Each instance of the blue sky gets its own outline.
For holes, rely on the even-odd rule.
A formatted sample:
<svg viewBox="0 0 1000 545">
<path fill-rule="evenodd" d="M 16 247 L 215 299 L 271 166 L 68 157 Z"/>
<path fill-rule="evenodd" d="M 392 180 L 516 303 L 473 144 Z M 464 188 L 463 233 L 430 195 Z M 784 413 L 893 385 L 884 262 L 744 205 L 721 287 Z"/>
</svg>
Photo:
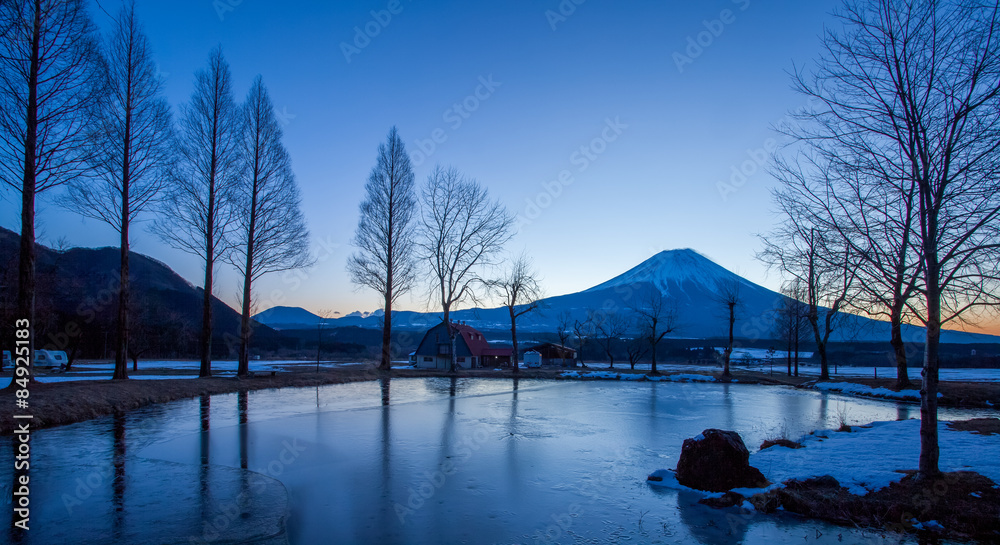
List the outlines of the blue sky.
<svg viewBox="0 0 1000 545">
<path fill-rule="evenodd" d="M 167 97 L 175 106 L 189 99 L 195 71 L 204 66 L 210 48 L 221 43 L 232 68 L 237 98 L 242 99 L 255 75 L 262 74 L 281 117 L 319 262 L 309 270 L 267 277 L 258 283 L 259 310 L 278 304 L 346 312 L 378 308 L 377 294 L 355 290 L 344 270 L 365 180 L 390 126 L 396 125 L 415 160 L 415 173 L 420 184 L 435 165 L 454 166 L 483 183 L 522 220 L 509 249 L 532 255 L 548 296 L 574 292 L 610 279 L 661 250 L 690 247 L 755 282 L 776 289 L 781 279 L 754 260 L 759 234 L 775 224 L 768 192 L 775 182 L 763 169 L 764 148 L 775 145 L 773 126 L 805 101 L 791 90 L 788 73 L 794 65 L 809 65 L 819 52 L 819 38 L 838 3 L 830 0 L 770 2 L 760 0 L 662 1 L 554 0 L 523 2 L 365 1 L 350 2 L 218 0 L 140 1 L 137 5 L 165 80 Z M 39 208 L 40 241 L 49 245 L 63 236 L 71 245 L 94 246 L 116 245 L 116 235 L 106 227 L 59 208 L 46 197 Z M 199 260 L 165 246 L 143 229 L 136 229 L 132 248 L 165 262 L 196 285 L 201 281 Z M 216 293 L 232 305 L 238 290 L 236 275 L 223 269 Z M 18 230 L 18 210 L 9 191 L 2 206 L 4 227 Z M 424 310 L 426 289 L 402 300 L 404 308 Z M 719 184 L 729 182 L 735 167 L 751 174 L 739 185 L 720 192 Z M 92 11 L 99 25 L 107 25 L 107 17 L 95 7 Z M 103 0 L 103 6 L 114 14 L 119 3 Z"/>
</svg>

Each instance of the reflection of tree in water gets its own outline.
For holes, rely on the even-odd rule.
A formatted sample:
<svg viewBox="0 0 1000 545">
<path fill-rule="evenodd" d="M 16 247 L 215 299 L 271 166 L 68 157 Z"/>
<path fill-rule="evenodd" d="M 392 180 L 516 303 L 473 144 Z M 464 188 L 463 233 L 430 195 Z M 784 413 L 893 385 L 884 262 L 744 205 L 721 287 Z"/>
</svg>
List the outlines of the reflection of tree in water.
<svg viewBox="0 0 1000 545">
<path fill-rule="evenodd" d="M 381 399 L 383 406 L 388 407 L 390 403 L 390 377 L 384 377 L 380 379 Z"/>
<path fill-rule="evenodd" d="M 701 543 L 708 545 L 724 545 L 741 543 L 745 538 L 753 514 L 741 513 L 736 508 L 722 509 L 716 509 L 697 503 L 704 496 L 700 493 L 683 490 L 676 491 L 678 507 L 681 521 L 687 528 L 690 534 Z"/>
<path fill-rule="evenodd" d="M 120 412 L 114 414 L 113 421 L 113 465 L 114 469 L 113 486 L 113 505 L 114 509 L 113 520 L 114 535 L 120 540 L 124 527 L 124 520 L 125 510 L 124 503 L 126 476 L 125 471 L 126 446 L 125 441 L 125 414 Z"/>
<path fill-rule="evenodd" d="M 453 397 L 465 391 L 470 385 L 469 379 L 459 379 L 455 377 L 446 378 L 440 377 L 426 379 L 425 385 L 430 392 L 446 395 Z"/>
<path fill-rule="evenodd" d="M 207 394 L 200 396 L 200 431 L 199 435 L 200 453 L 199 479 L 200 503 L 201 512 L 204 514 L 208 513 L 212 506 L 212 501 L 210 497 L 209 482 L 209 465 L 210 455 L 209 451 L 210 409 L 211 397 Z"/>
<path fill-rule="evenodd" d="M 381 481 L 382 497 L 387 498 L 391 497 L 392 492 L 391 465 L 391 454 L 392 434 L 390 416 L 390 377 L 382 377 L 380 383 L 382 404 L 381 413 Z M 396 520 L 393 502 L 382 500 L 379 512 L 380 522 L 383 528 L 387 528 Z"/>
<path fill-rule="evenodd" d="M 248 418 L 248 390 L 240 390 L 237 395 L 238 417 L 240 425 L 238 429 L 239 439 L 239 447 L 240 467 L 245 470 L 248 469 L 248 432 L 247 428 Z"/>
</svg>

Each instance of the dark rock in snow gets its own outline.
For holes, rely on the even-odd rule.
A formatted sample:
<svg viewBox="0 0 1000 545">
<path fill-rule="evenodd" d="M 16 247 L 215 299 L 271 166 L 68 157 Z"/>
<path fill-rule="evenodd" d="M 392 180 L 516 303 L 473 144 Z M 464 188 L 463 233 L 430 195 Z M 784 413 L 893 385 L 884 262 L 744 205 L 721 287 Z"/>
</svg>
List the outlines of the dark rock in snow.
<svg viewBox="0 0 1000 545">
<path fill-rule="evenodd" d="M 742 439 L 737 432 L 714 429 L 707 429 L 698 436 L 684 441 L 676 472 L 678 483 L 691 488 L 715 492 L 723 492 L 735 488 L 758 488 L 770 484 L 759 470 L 749 465 L 749 453 Z"/>
</svg>

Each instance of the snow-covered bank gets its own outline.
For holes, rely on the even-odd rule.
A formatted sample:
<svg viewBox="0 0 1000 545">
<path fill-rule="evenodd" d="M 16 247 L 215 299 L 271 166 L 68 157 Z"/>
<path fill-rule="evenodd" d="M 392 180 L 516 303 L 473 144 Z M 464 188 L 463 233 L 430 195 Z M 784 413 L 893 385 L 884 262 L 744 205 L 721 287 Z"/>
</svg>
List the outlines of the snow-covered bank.
<svg viewBox="0 0 1000 545">
<path fill-rule="evenodd" d="M 617 373 L 609 371 L 594 371 L 590 372 L 572 371 L 565 371 L 559 374 L 559 378 L 576 379 L 611 380 L 640 381 L 667 382 L 716 382 L 716 378 L 710 375 L 694 374 L 681 374 L 650 376 L 645 374 L 627 373 Z"/>
<path fill-rule="evenodd" d="M 773 482 L 783 482 L 789 479 L 803 480 L 811 477 L 831 475 L 852 493 L 863 495 L 898 481 L 905 475 L 899 471 L 917 469 L 920 449 L 919 420 L 877 422 L 864 427 L 855 427 L 853 432 L 817 431 L 798 440 L 806 448 L 794 449 L 778 446 L 752 454 L 749 463 L 759 469 Z M 973 471 L 1000 483 L 1000 435 L 984 435 L 950 429 L 947 422 L 941 421 L 939 425 L 940 465 L 942 471 Z"/>
<path fill-rule="evenodd" d="M 944 368 L 939 370 L 939 377 L 942 382 L 1000 382 L 1000 368 Z M 895 378 L 897 371 L 895 367 L 861 367 L 843 366 L 835 367 L 831 366 L 830 371 L 831 377 L 856 378 Z M 799 367 L 801 376 L 819 376 L 821 372 L 820 365 L 804 364 Z M 922 369 L 918 367 L 910 367 L 908 372 L 911 379 L 920 379 Z M 762 365 L 747 367 L 737 365 L 735 367 L 759 371 L 768 367 Z M 784 369 L 784 363 L 776 360 L 774 364 L 774 370 Z"/>
<path fill-rule="evenodd" d="M 846 382 L 818 382 L 809 386 L 817 390 L 869 397 L 908 401 L 920 401 L 920 391 L 911 389 L 896 391 L 881 387 L 873 387 L 865 385 Z M 944 394 L 938 393 L 940 399 Z"/>
<path fill-rule="evenodd" d="M 854 427 L 852 432 L 839 432 L 831 430 L 819 430 L 805 436 L 798 441 L 804 448 L 772 447 L 750 455 L 750 465 L 757 468 L 774 484 L 766 488 L 733 490 L 747 497 L 779 487 L 784 482 L 792 479 L 801 480 L 828 475 L 833 477 L 853 494 L 864 495 L 899 481 L 906 475 L 902 471 L 917 470 L 920 450 L 919 419 L 877 422 L 861 427 Z M 1000 484 L 1000 435 L 985 435 L 951 429 L 946 421 L 939 421 L 940 467 L 943 472 L 962 471 L 974 471 Z M 682 490 L 693 490 L 678 483 L 672 470 L 658 469 L 651 474 L 650 485 Z M 715 494 L 696 490 L 707 497 L 721 497 L 721 493 Z"/>
</svg>

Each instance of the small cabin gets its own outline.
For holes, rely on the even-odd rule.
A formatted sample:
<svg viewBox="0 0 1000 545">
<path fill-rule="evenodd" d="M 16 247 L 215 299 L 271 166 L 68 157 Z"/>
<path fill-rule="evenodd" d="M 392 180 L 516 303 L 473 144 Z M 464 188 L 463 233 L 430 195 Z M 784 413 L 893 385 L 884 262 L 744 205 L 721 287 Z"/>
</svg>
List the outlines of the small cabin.
<svg viewBox="0 0 1000 545">
<path fill-rule="evenodd" d="M 576 350 L 554 343 L 543 343 L 536 345 L 527 347 L 525 353 L 525 361 L 527 364 L 527 354 L 530 352 L 535 352 L 539 354 L 540 366 L 554 366 L 573 365 L 576 359 Z"/>
<path fill-rule="evenodd" d="M 458 368 L 485 368 L 510 366 L 512 355 L 512 348 L 491 348 L 484 335 L 474 328 L 463 323 L 453 322 L 451 327 L 457 334 L 455 341 L 455 361 Z M 446 323 L 443 322 L 427 331 L 412 356 L 417 368 L 449 369 L 452 347 Z"/>
<path fill-rule="evenodd" d="M 0 365 L 0 369 L 13 365 L 13 363 L 11 351 L 5 350 L 2 353 L 2 365 Z"/>
</svg>

